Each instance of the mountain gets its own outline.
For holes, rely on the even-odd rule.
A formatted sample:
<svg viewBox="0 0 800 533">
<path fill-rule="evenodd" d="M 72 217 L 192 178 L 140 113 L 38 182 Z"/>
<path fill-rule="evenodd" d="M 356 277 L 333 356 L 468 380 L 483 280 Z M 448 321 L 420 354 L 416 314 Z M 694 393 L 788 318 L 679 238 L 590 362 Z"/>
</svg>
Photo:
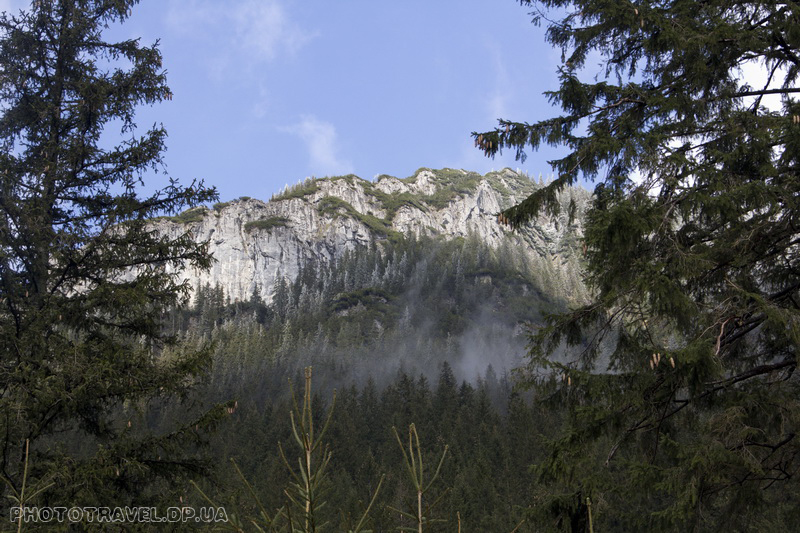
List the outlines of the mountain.
<svg viewBox="0 0 800 533">
<path fill-rule="evenodd" d="M 505 246 L 513 248 L 527 264 L 533 283 L 566 302 L 577 302 L 585 296 L 585 290 L 580 278 L 580 241 L 582 233 L 581 215 L 590 199 L 589 192 L 579 188 L 569 189 L 560 194 L 561 212 L 555 219 L 543 216 L 528 228 L 514 232 L 497 222 L 497 214 L 503 209 L 520 201 L 541 185 L 508 168 L 483 175 L 462 170 L 422 168 L 406 179 L 383 175 L 373 182 L 352 175 L 319 179 L 311 178 L 285 190 L 267 202 L 245 197 L 208 208 L 198 207 L 174 217 L 163 217 L 154 222 L 159 231 L 174 235 L 188 231 L 200 242 L 208 242 L 216 261 L 208 273 L 188 269 L 183 274 L 194 287 L 219 286 L 231 302 L 246 301 L 256 294 L 266 303 L 273 302 L 277 280 L 295 281 L 306 264 L 329 265 L 347 252 L 372 245 L 387 248 L 405 237 L 424 237 L 446 240 L 472 238 L 495 250 Z M 571 203 L 578 215 L 571 224 L 568 215 Z"/>
<path fill-rule="evenodd" d="M 210 445 L 222 482 L 206 489 L 220 502 L 237 502 L 236 513 L 254 508 L 248 494 L 257 494 L 268 510 L 283 506 L 291 479 L 276 441 L 291 455 L 292 426 L 302 415 L 290 420 L 291 386 L 304 382 L 304 368 L 314 366 L 313 411 L 321 416 L 327 398 L 335 409 L 325 443 L 333 452 L 325 511 L 336 530 L 350 531 L 380 479 L 383 487 L 371 514 L 370 530 L 387 531 L 406 525 L 394 510 L 403 508 L 409 495 L 404 464 L 391 428 L 403 432 L 413 423 L 423 437 L 426 461 L 441 455 L 445 442 L 449 447 L 434 493 L 443 497 L 435 512 L 474 531 L 520 531 L 524 511 L 539 489 L 528 467 L 548 458 L 543 444 L 561 425 L 562 413 L 526 403 L 531 394 L 514 390 L 514 370 L 524 363 L 527 325 L 540 323 L 544 314 L 584 300 L 586 291 L 581 281 L 582 215 L 591 197 L 582 189 L 567 189 L 560 195 L 561 211 L 555 218 L 542 217 L 526 228 L 513 232 L 497 220 L 498 213 L 542 186 L 510 168 L 484 175 L 454 169 L 421 169 L 405 180 L 384 175 L 372 182 L 352 176 L 305 180 L 265 202 L 244 198 L 155 220 L 154 227 L 175 235 L 189 232 L 200 242 L 207 242 L 216 260 L 210 272 L 183 271 L 195 290 L 192 305 L 172 310 L 164 325 L 192 346 L 207 346 L 213 352 L 209 372 L 190 400 L 205 405 L 228 402 L 228 416 Z M 165 406 L 155 419 L 183 422 L 186 409 L 183 403 Z M 243 491 L 239 471 L 249 480 L 250 492 Z M 229 458 L 237 459 L 236 472 L 230 467 Z M 567 214 L 575 207 L 574 222 Z M 171 346 L 162 355 L 169 360 Z"/>
</svg>

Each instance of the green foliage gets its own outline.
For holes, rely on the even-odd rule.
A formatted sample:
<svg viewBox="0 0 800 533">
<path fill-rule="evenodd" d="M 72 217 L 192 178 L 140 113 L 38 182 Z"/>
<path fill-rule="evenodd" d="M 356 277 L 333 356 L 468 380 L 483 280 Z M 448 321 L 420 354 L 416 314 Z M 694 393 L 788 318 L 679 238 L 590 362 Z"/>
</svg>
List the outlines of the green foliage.
<svg viewBox="0 0 800 533">
<path fill-rule="evenodd" d="M 321 199 L 317 207 L 318 211 L 322 214 L 345 215 L 354 216 L 358 214 L 351 204 L 340 198 L 333 196 L 327 196 Z"/>
<path fill-rule="evenodd" d="M 207 207 L 199 206 L 187 210 L 175 216 L 166 218 L 171 221 L 182 224 L 189 224 L 202 221 L 208 212 Z M 216 209 L 217 204 L 213 207 Z"/>
<path fill-rule="evenodd" d="M 439 185 L 434 193 L 422 197 L 422 200 L 427 204 L 436 209 L 441 209 L 447 207 L 450 202 L 461 196 L 472 193 L 476 190 L 481 178 L 480 174 L 452 169 L 443 169 L 434 171 L 429 169 L 419 169 L 412 178 L 415 179 L 420 172 L 427 170 L 434 173 L 435 178 L 435 182 Z"/>
<path fill-rule="evenodd" d="M 295 408 L 290 414 L 292 426 L 292 436 L 299 447 L 301 454 L 298 460 L 299 470 L 297 471 L 287 458 L 282 447 L 279 443 L 280 456 L 293 478 L 292 488 L 285 493 L 294 512 L 287 508 L 280 514 L 288 521 L 290 531 L 299 531 L 310 533 L 324 529 L 327 524 L 321 520 L 320 511 L 324 503 L 322 499 L 327 468 L 333 455 L 327 446 L 323 446 L 323 439 L 328 428 L 333 414 L 335 396 L 321 430 L 315 435 L 314 419 L 311 398 L 311 386 L 312 368 L 308 366 L 305 370 L 305 384 L 302 408 L 298 407 L 294 396 Z M 298 525 L 293 525 L 293 516 Z"/>
<path fill-rule="evenodd" d="M 348 175 L 337 176 L 329 178 L 332 182 L 342 180 L 340 181 L 345 181 L 349 184 L 352 185 L 357 181 L 365 182 L 366 181 L 354 174 L 346 174 Z"/>
<path fill-rule="evenodd" d="M 322 212 L 339 214 L 359 219 L 379 235 L 396 242 L 401 236 L 391 229 L 391 223 L 397 213 L 402 207 L 407 206 L 426 212 L 431 209 L 440 209 L 446 207 L 453 201 L 468 194 L 474 193 L 481 180 L 485 179 L 496 189 L 506 196 L 530 194 L 536 186 L 529 180 L 514 173 L 502 171 L 489 173 L 485 176 L 472 172 L 450 169 L 433 170 L 422 167 L 412 176 L 399 181 L 412 184 L 423 170 L 432 173 L 436 190 L 431 194 L 424 194 L 408 192 L 385 192 L 376 187 L 374 183 L 352 174 L 322 179 L 310 178 L 287 189 L 272 199 L 277 201 L 295 198 L 302 198 L 321 190 L 320 182 L 326 180 L 330 182 L 345 181 L 350 185 L 360 188 L 375 200 L 385 214 L 382 219 L 370 213 L 359 213 L 348 203 L 336 197 L 328 197 L 322 198 L 318 207 Z M 506 185 L 513 185 L 511 189 Z"/>
<path fill-rule="evenodd" d="M 389 508 L 414 511 L 418 502 L 391 428 L 416 425 L 424 458 L 438 463 L 445 442 L 450 445 L 439 476 L 423 506 L 444 494 L 430 516 L 448 521 L 426 523 L 425 532 L 455 531 L 459 516 L 463 531 L 512 531 L 522 520 L 537 486 L 527 467 L 546 458 L 542 435 L 557 429 L 564 413 L 530 404 L 528 396 L 512 395 L 511 377 L 489 368 L 502 354 L 510 357 L 524 353 L 524 336 L 512 337 L 524 321 L 541 319 L 538 308 L 559 309 L 561 304 L 547 296 L 548 282 L 537 283 L 510 247 L 493 250 L 475 236 L 451 241 L 430 238 L 412 239 L 349 251 L 332 264 L 307 263 L 295 280 L 277 280 L 269 307 L 258 299 L 228 304 L 220 288 L 204 287 L 197 291 L 194 308 L 174 312 L 168 321 L 190 339 L 211 339 L 216 348 L 212 375 L 203 399 L 208 402 L 235 397 L 240 405 L 212 446 L 220 467 L 220 486 L 200 485 L 215 502 L 222 502 L 241 519 L 262 516 L 250 493 L 237 494 L 243 482 L 227 460 L 233 456 L 270 518 L 288 502 L 283 491 L 293 480 L 276 450 L 276 442 L 294 442 L 288 413 L 294 405 L 285 392 L 286 379 L 302 380 L 301 368 L 313 363 L 315 388 L 323 399 L 336 387 L 336 409 L 325 439 L 333 453 L 328 466 L 323 520 L 330 520 L 330 530 L 354 530 L 383 475 L 387 474 L 365 526 L 378 532 L 412 525 Z M 539 523 L 528 521 L 516 531 L 539 531 Z M 325 413 L 325 403 L 312 397 L 313 410 Z M 434 469 L 426 464 L 426 483 Z M 467 351 L 475 362 L 464 361 Z"/>
<path fill-rule="evenodd" d="M 536 186 L 529 180 L 510 172 L 498 171 L 488 173 L 484 176 L 474 172 L 447 168 L 435 170 L 423 168 L 417 171 L 413 176 L 403 181 L 416 181 L 418 175 L 423 171 L 431 172 L 434 176 L 433 181 L 438 187 L 433 194 L 419 196 L 417 200 L 434 209 L 441 209 L 446 207 L 453 201 L 466 195 L 474 193 L 481 181 L 486 180 L 496 190 L 506 197 L 513 192 L 506 185 L 510 179 L 518 194 L 531 194 Z"/>
<path fill-rule="evenodd" d="M 326 530 L 329 523 L 323 516 L 331 511 L 322 511 L 326 506 L 325 495 L 331 482 L 328 471 L 333 453 L 323 440 L 333 417 L 335 398 L 329 409 L 321 430 L 315 433 L 314 419 L 317 415 L 312 400 L 312 367 L 306 367 L 304 371 L 305 377 L 303 404 L 299 406 L 292 391 L 293 408 L 290 413 L 292 436 L 301 453 L 297 460 L 297 468 L 288 459 L 279 441 L 279 455 L 292 480 L 282 493 L 289 501 L 272 515 L 234 459 L 231 460 L 238 476 L 246 487 L 257 507 L 257 517 L 247 520 L 260 531 L 296 533 L 312 533 Z M 384 479 L 382 475 L 369 503 L 353 527 L 344 527 L 348 533 L 371 533 L 370 529 L 365 529 L 369 515 L 378 496 Z M 233 515 L 232 520 L 222 525 L 222 529 L 243 532 L 243 522 L 239 516 Z M 215 507 L 220 507 L 202 489 L 196 482 L 191 483 L 206 501 Z"/>
<path fill-rule="evenodd" d="M 198 246 L 188 234 L 168 238 L 152 230 L 147 220 L 216 199 L 216 192 L 196 183 L 184 188 L 173 180 L 167 188 L 141 197 L 138 187 L 146 172 L 161 169 L 166 132 L 161 128 L 136 130 L 133 116 L 138 105 L 156 103 L 169 95 L 158 46 L 143 46 L 138 39 L 107 43 L 101 36 L 106 27 L 124 20 L 136 1 L 50 1 L 34 2 L 28 12 L 0 14 L 0 102 L 0 136 L 4 148 L 0 158 L 0 385 L 0 467 L 2 500 L 11 497 L 35 505 L 152 505 L 170 500 L 185 475 L 202 471 L 205 465 L 194 455 L 202 435 L 221 415 L 221 409 L 205 412 L 186 405 L 181 421 L 154 428 L 147 423 L 155 404 L 172 398 L 177 405 L 208 368 L 211 350 L 201 343 L 188 347 L 163 330 L 162 318 L 181 301 L 190 288 L 174 274 L 185 264 L 206 269 L 212 261 L 204 246 Z M 124 140 L 109 148 L 103 129 L 110 124 L 123 128 Z"/>
<path fill-rule="evenodd" d="M 491 185 L 503 195 L 510 195 L 512 191 L 503 183 L 511 179 L 517 194 L 530 194 L 535 189 L 535 185 L 529 180 L 515 174 L 499 172 L 491 172 L 483 176 L 474 172 L 446 168 L 437 170 L 421 168 L 413 175 L 400 181 L 407 183 L 414 183 L 421 172 L 426 171 L 433 173 L 433 181 L 437 188 L 435 192 L 429 195 L 406 192 L 386 193 L 376 188 L 372 182 L 363 181 L 362 184 L 366 192 L 377 199 L 386 213 L 386 220 L 391 222 L 399 209 L 404 206 L 410 206 L 425 212 L 431 208 L 440 209 L 447 207 L 453 200 L 468 194 L 474 193 L 482 179 L 486 179 Z M 381 175 L 378 180 L 387 176 Z"/>
<path fill-rule="evenodd" d="M 289 218 L 277 216 L 279 217 L 273 217 L 247 222 L 244 226 L 245 231 L 249 233 L 260 230 L 267 231 L 280 227 L 286 227 L 289 221 Z"/>
<path fill-rule="evenodd" d="M 318 517 L 329 522 L 328 531 L 392 531 L 398 528 L 419 527 L 419 502 L 417 485 L 424 489 L 422 503 L 424 532 L 454 531 L 459 522 L 463 531 L 511 531 L 525 519 L 523 509 L 536 487 L 535 477 L 527 472 L 527 465 L 544 457 L 546 451 L 536 434 L 550 434 L 555 417 L 513 393 L 506 379 L 498 380 L 490 371 L 474 385 L 456 381 L 449 366 L 444 364 L 433 387 L 426 379 L 399 372 L 379 390 L 371 379 L 360 386 L 344 386 L 336 392 L 336 406 L 325 437 L 332 453 L 326 467 Z M 289 413 L 303 406 L 286 396 L 284 376 L 274 380 L 257 378 L 239 381 L 243 387 L 238 409 L 211 445 L 220 459 L 218 485 L 197 484 L 214 507 L 225 501 L 232 514 L 227 530 L 249 530 L 250 519 L 266 531 L 287 531 L 285 489 L 294 495 L 298 481 L 291 475 L 276 449 L 277 442 L 296 441 Z M 413 464 L 406 438 L 400 448 L 390 427 L 414 425 L 425 439 L 412 438 Z M 315 424 L 324 424 L 327 407 L 312 394 L 310 402 Z M 338 364 L 314 366 L 315 380 L 327 381 Z M 305 506 L 293 507 L 292 518 L 296 530 L 304 531 Z M 295 473 L 305 460 L 304 448 L 296 445 L 301 461 L 289 460 Z M 522 525 L 515 531 L 530 533 L 539 529 Z M 452 443 L 442 462 L 444 442 Z M 412 518 L 400 514 L 397 509 L 409 510 Z M 419 458 L 432 458 L 433 463 L 420 463 Z M 235 469 L 231 470 L 228 456 L 235 459 Z M 403 455 L 404 451 L 414 473 L 414 478 Z M 244 495 L 235 489 L 246 486 Z"/>
<path fill-rule="evenodd" d="M 383 194 L 378 196 L 381 201 L 383 207 L 387 213 L 386 220 L 393 220 L 394 216 L 401 207 L 406 206 L 411 206 L 426 213 L 427 209 L 420 199 L 407 192 L 399 192 L 389 195 Z M 375 190 L 376 194 L 382 192 Z"/>
<path fill-rule="evenodd" d="M 252 198 L 248 196 L 242 196 L 237 199 L 232 201 L 224 202 L 220 202 L 213 204 L 213 210 L 218 213 L 229 206 L 236 202 L 246 201 Z"/>
<path fill-rule="evenodd" d="M 377 236 L 388 237 L 394 240 L 401 238 L 400 234 L 392 228 L 391 223 L 384 219 L 377 218 L 373 215 L 360 213 L 349 203 L 337 197 L 331 196 L 327 196 L 321 199 L 317 207 L 318 211 L 322 214 L 330 214 L 351 217 L 361 222 L 365 225 Z"/>
<path fill-rule="evenodd" d="M 404 518 L 409 519 L 414 527 L 400 526 L 396 529 L 400 531 L 415 531 L 422 533 L 426 527 L 437 522 L 443 522 L 444 520 L 431 518 L 432 509 L 441 501 L 441 496 L 431 502 L 427 494 L 440 475 L 443 463 L 447 455 L 448 446 L 445 445 L 437 467 L 430 478 L 426 480 L 422 450 L 418 433 L 414 424 L 409 425 L 407 448 L 401 439 L 395 427 L 392 430 L 403 454 L 403 460 L 411 482 L 413 491 L 416 497 L 412 512 L 403 511 L 399 509 L 391 508 Z"/>
<path fill-rule="evenodd" d="M 272 196 L 271 201 L 279 201 L 302 198 L 306 197 L 320 190 L 318 182 L 319 178 L 307 178 L 307 179 L 292 186 L 285 189 L 277 195 Z"/>
<path fill-rule="evenodd" d="M 800 214 L 800 104 L 796 99 L 800 60 L 798 6 L 764 2 L 732 3 L 660 2 L 612 3 L 589 0 L 520 1 L 536 8 L 535 21 L 548 20 L 547 40 L 562 49 L 564 64 L 559 69 L 560 88 L 547 94 L 564 114 L 532 124 L 502 120 L 496 130 L 474 135 L 477 144 L 488 156 L 509 147 L 521 158 L 543 143 L 565 146 L 565 156 L 552 162 L 559 178 L 502 214 L 516 228 L 543 211 L 556 212 L 558 192 L 581 177 L 598 181 L 585 225 L 587 275 L 595 300 L 585 307 L 551 317 L 533 340 L 531 381 L 566 402 L 572 418 L 564 438 L 554 442 L 552 460 L 539 469 L 559 490 L 541 506 L 553 510 L 563 526 L 584 513 L 579 507 L 587 495 L 593 500 L 599 530 L 785 530 L 793 527 L 800 488 L 795 472 L 800 468 L 800 401 L 800 381 L 796 375 L 800 316 L 800 267 L 797 260 L 796 220 Z M 588 52 L 597 50 L 602 59 L 602 72 L 592 81 L 583 81 Z M 741 77 L 741 67 L 756 64 L 764 73 L 764 81 Z M 554 360 L 549 354 L 567 344 L 568 355 Z M 550 22 L 542 8 L 552 8 L 561 19 Z M 765 107 L 768 97 L 780 100 L 780 109 Z"/>
<path fill-rule="evenodd" d="M 372 182 L 364 181 L 363 185 L 366 192 L 377 199 L 386 213 L 385 219 L 389 222 L 391 222 L 399 209 L 404 206 L 410 206 L 425 212 L 427 209 L 417 196 L 408 192 L 404 192 L 386 193 L 375 187 Z"/>
<path fill-rule="evenodd" d="M 367 288 L 340 294 L 336 296 L 332 303 L 330 308 L 332 312 L 339 313 L 349 310 L 359 305 L 373 308 L 383 306 L 388 303 L 391 297 L 388 292 L 377 288 L 368 287 Z"/>
</svg>

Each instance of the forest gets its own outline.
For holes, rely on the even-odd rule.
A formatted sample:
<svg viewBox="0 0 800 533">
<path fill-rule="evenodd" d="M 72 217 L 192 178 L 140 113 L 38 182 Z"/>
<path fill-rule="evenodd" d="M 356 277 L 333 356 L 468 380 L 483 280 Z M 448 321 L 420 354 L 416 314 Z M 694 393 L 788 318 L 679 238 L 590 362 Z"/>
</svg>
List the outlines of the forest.
<svg viewBox="0 0 800 533">
<path fill-rule="evenodd" d="M 530 497 L 538 490 L 530 466 L 542 458 L 560 414 L 533 404 L 531 393 L 516 390 L 512 369 L 519 365 L 525 344 L 523 324 L 565 304 L 534 282 L 517 252 L 509 248 L 493 250 L 474 238 L 457 241 L 409 238 L 387 247 L 357 249 L 332 265 L 309 265 L 294 282 L 277 281 L 273 304 L 266 306 L 256 297 L 247 302 L 227 303 L 221 289 L 208 287 L 199 290 L 191 307 L 173 312 L 167 322 L 191 343 L 212 342 L 216 349 L 209 383 L 198 394 L 197 401 L 209 403 L 233 399 L 236 406 L 209 441 L 209 451 L 215 465 L 214 480 L 202 492 L 226 507 L 239 520 L 258 516 L 258 503 L 274 514 L 276 531 L 292 477 L 276 445 L 291 446 L 291 393 L 302 394 L 304 368 L 313 368 L 313 414 L 319 425 L 330 406 L 334 409 L 325 442 L 333 454 L 320 497 L 327 505 L 317 518 L 336 530 L 353 531 L 382 478 L 382 484 L 366 521 L 370 530 L 384 531 L 418 524 L 394 510 L 413 509 L 415 496 L 393 428 L 403 435 L 413 423 L 422 441 L 422 454 L 428 464 L 437 462 L 447 446 L 439 477 L 426 498 L 438 503 L 425 513 L 428 531 L 450 531 L 460 523 L 463 530 L 530 531 L 524 524 Z M 181 418 L 183 410 L 167 408 L 157 416 Z"/>
<path fill-rule="evenodd" d="M 364 225 L 381 243 L 348 250 L 329 262 L 308 262 L 295 279 L 276 278 L 271 300 L 232 301 L 219 287 L 195 285 L 180 272 L 213 267 L 209 244 L 194 240 L 190 224 L 220 200 L 218 191 L 198 180 L 182 184 L 166 173 L 167 129 L 160 123 L 137 129 L 136 110 L 172 98 L 158 40 L 148 45 L 137 38 L 112 39 L 106 29 L 129 19 L 137 0 L 35 0 L 27 10 L 0 13 L 0 492 L 3 530 L 157 530 L 144 519 L 111 525 L 88 520 L 31 520 L 41 509 L 199 507 L 223 509 L 225 521 L 201 524 L 209 530 L 295 532 L 440 531 L 792 531 L 800 525 L 800 378 L 796 372 L 800 325 L 800 7 L 797 2 L 518 0 L 560 55 L 550 100 L 555 116 L 531 122 L 501 118 L 493 130 L 471 133 L 476 148 L 491 158 L 506 150 L 521 160 L 544 145 L 557 146 L 552 179 L 491 219 L 512 232 L 562 211 L 559 195 L 569 186 L 593 183 L 592 202 L 581 215 L 570 202 L 569 220 L 582 215 L 581 257 L 588 301 L 565 299 L 510 244 L 490 248 L 473 235 L 450 240 L 398 234 L 389 223 L 336 198 L 320 201 L 320 211 Z M 173 217 L 190 229 L 174 233 L 158 231 L 159 217 Z M 274 216 L 242 230 L 269 232 L 287 224 Z M 452 188 L 429 200 L 449 207 L 459 192 Z M 415 198 L 395 196 L 392 216 Z M 198 523 L 174 522 L 167 529 L 196 530 Z M 161 189 L 143 186 L 153 176 L 164 177 Z M 317 190 L 312 180 L 286 196 Z"/>
</svg>

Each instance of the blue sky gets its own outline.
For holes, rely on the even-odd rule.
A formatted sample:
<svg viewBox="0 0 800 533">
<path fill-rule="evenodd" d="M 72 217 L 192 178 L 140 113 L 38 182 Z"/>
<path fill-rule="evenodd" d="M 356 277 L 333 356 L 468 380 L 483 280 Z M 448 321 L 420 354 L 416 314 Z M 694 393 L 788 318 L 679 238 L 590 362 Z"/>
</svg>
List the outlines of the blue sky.
<svg viewBox="0 0 800 533">
<path fill-rule="evenodd" d="M 409 0 L 394 3 L 359 0 L 335 2 L 284 0 L 142 0 L 123 27 L 112 28 L 110 36 L 141 37 L 144 44 L 159 40 L 174 99 L 138 112 L 139 126 L 162 122 L 169 133 L 166 161 L 170 175 L 186 183 L 195 177 L 217 187 L 224 201 L 244 195 L 265 199 L 283 187 L 308 177 L 353 173 L 368 179 L 383 173 L 405 178 L 420 167 L 452 167 L 483 172 L 507 166 L 526 170 L 533 175 L 551 172 L 546 162 L 560 153 L 551 149 L 531 154 L 523 166 L 509 152 L 490 160 L 474 147 L 469 132 L 492 129 L 498 117 L 532 122 L 555 114 L 541 92 L 556 88 L 556 70 L 561 55 L 544 41 L 544 29 L 533 25 L 527 10 L 513 0 Z M 18 9 L 26 3 L 18 0 L 0 0 L 0 8 Z"/>
</svg>

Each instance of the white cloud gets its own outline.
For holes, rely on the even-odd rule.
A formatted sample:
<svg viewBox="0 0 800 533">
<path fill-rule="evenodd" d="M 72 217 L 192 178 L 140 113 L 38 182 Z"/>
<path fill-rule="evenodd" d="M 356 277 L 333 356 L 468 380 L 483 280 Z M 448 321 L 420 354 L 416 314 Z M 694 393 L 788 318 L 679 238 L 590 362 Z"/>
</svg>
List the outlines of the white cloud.
<svg viewBox="0 0 800 533">
<path fill-rule="evenodd" d="M 303 30 L 289 19 L 283 6 L 277 0 L 249 0 L 239 4 L 232 12 L 232 17 L 235 23 L 237 38 L 240 45 L 258 58 L 265 60 L 273 60 L 279 53 L 284 52 L 291 54 L 295 53 L 300 47 L 311 39 L 313 35 Z"/>
<path fill-rule="evenodd" d="M 337 133 L 333 124 L 319 119 L 312 115 L 304 115 L 299 122 L 285 129 L 287 131 L 297 136 L 305 142 L 309 156 L 309 165 L 312 172 L 319 176 L 345 174 L 352 172 L 352 165 L 349 161 L 342 159 L 338 153 Z"/>
<path fill-rule="evenodd" d="M 236 48 L 238 57 L 244 57 L 252 61 L 271 61 L 283 54 L 292 55 L 316 35 L 312 32 L 306 31 L 292 21 L 281 0 L 239 0 L 229 3 L 207 0 L 182 0 L 172 2 L 166 16 L 166 23 L 175 31 L 186 35 L 205 36 L 217 34 L 228 42 L 224 44 Z"/>
</svg>

